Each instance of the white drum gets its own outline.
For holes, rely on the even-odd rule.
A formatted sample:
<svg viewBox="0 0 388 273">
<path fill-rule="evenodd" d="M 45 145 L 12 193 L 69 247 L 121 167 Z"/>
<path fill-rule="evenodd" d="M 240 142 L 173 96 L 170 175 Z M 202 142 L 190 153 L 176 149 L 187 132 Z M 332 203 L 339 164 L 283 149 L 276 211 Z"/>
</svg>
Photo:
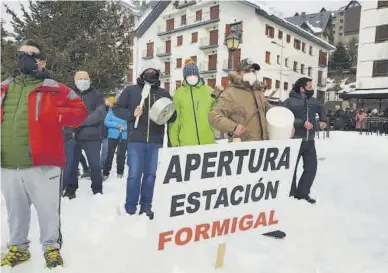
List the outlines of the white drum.
<svg viewBox="0 0 388 273">
<path fill-rule="evenodd" d="M 283 107 L 279 106 L 276 106 L 269 109 L 266 115 L 267 125 L 270 140 L 283 140 L 290 139 L 295 120 L 294 115 L 288 108 Z"/>
<path fill-rule="evenodd" d="M 172 100 L 164 97 L 157 100 L 152 106 L 149 113 L 150 119 L 156 123 L 156 124 L 161 125 L 165 124 L 171 117 L 174 113 L 175 109 L 175 106 Z"/>
</svg>

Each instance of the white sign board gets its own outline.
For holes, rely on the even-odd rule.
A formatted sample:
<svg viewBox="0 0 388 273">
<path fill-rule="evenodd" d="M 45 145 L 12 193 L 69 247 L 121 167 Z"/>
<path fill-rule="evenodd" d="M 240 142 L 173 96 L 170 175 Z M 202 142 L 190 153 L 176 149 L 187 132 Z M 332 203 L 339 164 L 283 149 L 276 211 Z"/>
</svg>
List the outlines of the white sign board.
<svg viewBox="0 0 388 273">
<path fill-rule="evenodd" d="M 154 249 L 161 251 L 197 243 L 219 240 L 225 242 L 227 236 L 237 236 L 243 232 L 250 231 L 256 231 L 260 234 L 278 229 L 281 222 L 282 199 L 288 201 L 294 171 L 301 140 L 286 140 L 231 143 L 173 148 L 164 148 L 159 150 L 159 162 L 155 187 L 153 207 L 155 212 L 154 226 L 156 234 Z"/>
</svg>

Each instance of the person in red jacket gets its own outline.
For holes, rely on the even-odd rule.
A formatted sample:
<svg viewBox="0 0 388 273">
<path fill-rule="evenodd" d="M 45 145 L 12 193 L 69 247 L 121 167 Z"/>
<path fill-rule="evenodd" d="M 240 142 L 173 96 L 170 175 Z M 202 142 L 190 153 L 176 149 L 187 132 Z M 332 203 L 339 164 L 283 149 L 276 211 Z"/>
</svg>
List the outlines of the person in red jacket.
<svg viewBox="0 0 388 273">
<path fill-rule="evenodd" d="M 62 242 L 60 218 L 61 179 L 62 173 L 61 168 L 65 168 L 65 157 L 63 127 L 78 127 L 86 119 L 88 112 L 83 102 L 73 90 L 61 83 L 54 81 L 45 69 L 47 56 L 41 51 L 40 45 L 31 39 L 23 42 L 17 53 L 20 75 L 13 79 L 9 79 L 1 84 L 1 190 L 6 202 L 10 235 L 8 247 L 9 253 L 1 260 L 1 266 L 9 266 L 13 267 L 30 259 L 29 245 L 30 207 L 32 203 L 37 213 L 40 227 L 40 239 L 43 249 L 47 267 L 52 268 L 63 265 L 60 249 Z"/>
</svg>

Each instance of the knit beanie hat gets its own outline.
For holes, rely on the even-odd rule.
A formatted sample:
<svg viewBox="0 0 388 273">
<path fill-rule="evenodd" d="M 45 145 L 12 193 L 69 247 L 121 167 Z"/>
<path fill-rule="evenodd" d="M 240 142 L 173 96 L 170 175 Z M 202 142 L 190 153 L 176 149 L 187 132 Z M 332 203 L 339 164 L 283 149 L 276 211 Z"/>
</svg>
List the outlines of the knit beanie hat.
<svg viewBox="0 0 388 273">
<path fill-rule="evenodd" d="M 185 64 L 183 70 L 183 77 L 186 78 L 186 76 L 191 75 L 198 75 L 200 74 L 199 69 L 196 63 L 190 58 L 189 58 L 185 60 Z"/>
</svg>

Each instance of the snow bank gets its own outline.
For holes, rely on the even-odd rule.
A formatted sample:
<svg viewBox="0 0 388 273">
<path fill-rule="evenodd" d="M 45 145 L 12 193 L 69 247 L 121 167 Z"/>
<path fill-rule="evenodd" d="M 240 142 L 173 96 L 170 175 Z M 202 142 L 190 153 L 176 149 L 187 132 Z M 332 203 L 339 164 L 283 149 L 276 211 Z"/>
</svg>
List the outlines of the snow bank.
<svg viewBox="0 0 388 273">
<path fill-rule="evenodd" d="M 304 22 L 307 24 L 307 25 L 311 30 L 314 34 L 317 34 L 322 32 L 323 31 L 322 28 L 318 27 L 315 27 L 307 21 Z"/>
</svg>

